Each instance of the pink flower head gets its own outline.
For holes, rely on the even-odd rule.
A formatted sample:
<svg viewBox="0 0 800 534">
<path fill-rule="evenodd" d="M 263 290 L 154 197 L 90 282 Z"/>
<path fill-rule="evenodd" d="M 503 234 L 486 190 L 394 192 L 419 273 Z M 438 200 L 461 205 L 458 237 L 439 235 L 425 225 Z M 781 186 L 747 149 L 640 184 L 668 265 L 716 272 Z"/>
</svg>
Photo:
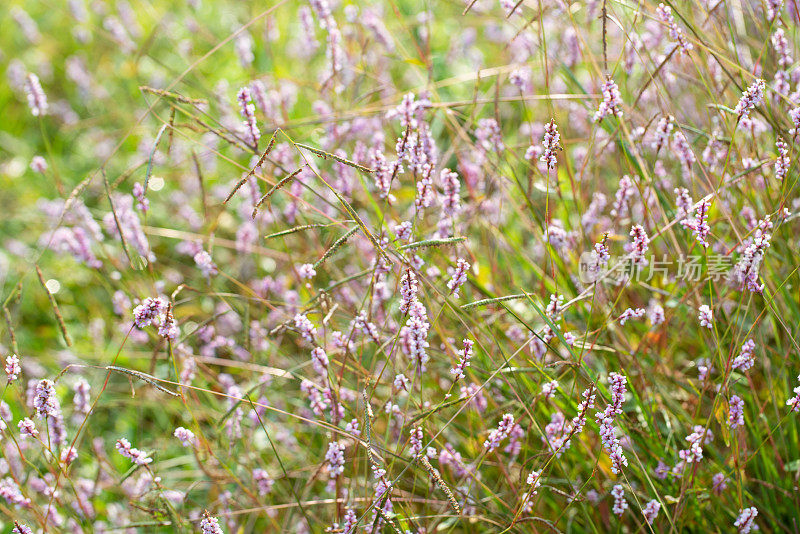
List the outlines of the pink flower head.
<svg viewBox="0 0 800 534">
<path fill-rule="evenodd" d="M 28 103 L 31 113 L 35 116 L 40 117 L 47 114 L 48 106 L 47 98 L 41 86 L 38 76 L 30 72 L 27 76 L 25 83 L 25 89 L 27 93 Z"/>
<path fill-rule="evenodd" d="M 739 396 L 733 395 L 729 401 L 729 410 L 728 425 L 733 429 L 738 427 L 744 425 L 744 401 Z"/>
<path fill-rule="evenodd" d="M 214 517 L 210 516 L 208 512 L 204 510 L 203 514 L 203 518 L 200 524 L 201 534 L 224 534 L 218 520 Z"/>
<path fill-rule="evenodd" d="M 294 318 L 294 323 L 295 327 L 300 333 L 303 338 L 310 342 L 313 342 L 314 337 L 316 334 L 316 329 L 306 315 L 302 314 L 297 314 Z"/>
<path fill-rule="evenodd" d="M 449 280 L 447 286 L 452 292 L 452 296 L 457 299 L 459 295 L 459 289 L 467 281 L 467 272 L 471 265 L 465 260 L 459 257 L 455 268 L 451 270 L 452 277 L 450 281 Z"/>
<path fill-rule="evenodd" d="M 621 516 L 629 506 L 627 501 L 624 496 L 624 489 L 622 485 L 617 484 L 613 486 L 611 493 L 614 499 L 614 504 L 612 510 L 615 515 Z"/>
<path fill-rule="evenodd" d="M 44 418 L 49 416 L 56 418 L 61 416 L 61 410 L 56 395 L 55 387 L 53 382 L 47 379 L 43 379 L 36 385 L 33 405 L 39 418 Z"/>
<path fill-rule="evenodd" d="M 313 265 L 309 263 L 301 265 L 297 268 L 298 274 L 301 279 L 311 279 L 317 274 L 315 270 Z"/>
<path fill-rule="evenodd" d="M 634 225 L 630 232 L 630 236 L 634 239 L 630 246 L 630 250 L 633 262 L 638 265 L 643 265 L 647 263 L 645 255 L 649 247 L 649 238 L 643 227 L 640 225 Z"/>
<path fill-rule="evenodd" d="M 132 447 L 130 442 L 124 438 L 120 438 L 116 443 L 116 448 L 121 455 L 133 461 L 136 465 L 143 466 L 148 464 L 154 461 L 145 452 Z"/>
<path fill-rule="evenodd" d="M 636 309 L 628 308 L 620 315 L 619 320 L 620 324 L 623 325 L 629 320 L 634 319 L 640 319 L 645 316 L 646 310 L 645 308 L 638 308 Z"/>
<path fill-rule="evenodd" d="M 554 169 L 557 164 L 557 160 L 556 155 L 559 148 L 560 136 L 555 121 L 551 119 L 546 125 L 542 144 L 544 145 L 544 151 L 540 159 L 540 160 L 546 164 L 548 169 Z"/>
<path fill-rule="evenodd" d="M 465 376 L 465 370 L 470 364 L 470 360 L 472 356 L 474 342 L 465 338 L 463 341 L 463 348 L 459 353 L 459 360 L 456 366 L 449 371 L 454 377 L 454 382 L 457 381 Z"/>
<path fill-rule="evenodd" d="M 764 93 L 766 86 L 764 79 L 757 79 L 746 89 L 741 98 L 734 111 L 739 116 L 740 120 L 749 118 L 750 114 L 754 108 L 762 103 L 764 98 Z"/>
<path fill-rule="evenodd" d="M 168 306 L 167 302 L 163 299 L 159 297 L 148 297 L 140 305 L 135 307 L 133 311 L 134 319 L 134 323 L 138 328 L 142 329 L 156 321 L 163 313 L 165 313 Z"/>
<path fill-rule="evenodd" d="M 711 308 L 707 305 L 701 305 L 698 309 L 698 318 L 701 327 L 704 327 L 709 329 L 713 329 L 713 312 Z"/>
<path fill-rule="evenodd" d="M 648 524 L 652 524 L 655 520 L 661 508 L 661 504 L 657 500 L 653 499 L 647 503 L 643 510 L 643 514 Z"/>
<path fill-rule="evenodd" d="M 5 371 L 7 375 L 8 381 L 10 383 L 17 379 L 22 370 L 21 370 L 19 357 L 15 354 L 11 354 L 6 358 L 5 367 Z"/>
<path fill-rule="evenodd" d="M 741 510 L 739 515 L 733 525 L 737 528 L 739 534 L 747 534 L 752 530 L 758 529 L 758 526 L 753 523 L 759 511 L 754 507 L 750 507 Z"/>
<path fill-rule="evenodd" d="M 248 87 L 242 87 L 237 94 L 237 99 L 240 106 L 240 112 L 243 119 L 242 128 L 245 140 L 249 145 L 256 146 L 261 136 L 255 117 L 255 106 L 252 102 L 252 98 Z"/>
<path fill-rule="evenodd" d="M 663 23 L 669 27 L 669 33 L 672 40 L 677 42 L 677 44 L 680 48 L 682 53 L 686 54 L 693 49 L 693 45 L 687 41 L 682 31 L 675 21 L 671 8 L 661 3 L 656 9 L 658 17 Z"/>
<path fill-rule="evenodd" d="M 732 369 L 737 369 L 743 371 L 745 371 L 753 367 L 755 360 L 754 351 L 756 347 L 755 343 L 752 339 L 748 339 L 742 344 L 739 355 L 732 361 Z"/>
<path fill-rule="evenodd" d="M 337 442 L 331 442 L 329 445 L 325 458 L 328 464 L 330 478 L 333 479 L 344 472 L 344 462 L 345 464 L 344 452 L 345 446 Z"/>
<path fill-rule="evenodd" d="M 623 117 L 623 112 L 621 108 L 621 96 L 617 84 L 609 77 L 603 84 L 602 88 L 603 100 L 600 104 L 598 109 L 593 118 L 593 122 L 598 122 L 610 114 L 619 117 Z"/>
<path fill-rule="evenodd" d="M 181 443 L 185 447 L 194 447 L 196 440 L 195 434 L 191 431 L 183 427 L 177 427 L 173 434 Z"/>
<path fill-rule="evenodd" d="M 35 424 L 31 419 L 26 417 L 18 422 L 18 427 L 22 436 L 27 436 L 35 438 L 39 435 L 39 431 L 36 429 Z"/>
<path fill-rule="evenodd" d="M 506 413 L 508 414 L 504 414 L 496 429 L 493 429 L 484 443 L 484 447 L 490 452 L 496 449 L 504 439 L 508 437 L 514 426 L 514 418 L 512 414 Z"/>
</svg>

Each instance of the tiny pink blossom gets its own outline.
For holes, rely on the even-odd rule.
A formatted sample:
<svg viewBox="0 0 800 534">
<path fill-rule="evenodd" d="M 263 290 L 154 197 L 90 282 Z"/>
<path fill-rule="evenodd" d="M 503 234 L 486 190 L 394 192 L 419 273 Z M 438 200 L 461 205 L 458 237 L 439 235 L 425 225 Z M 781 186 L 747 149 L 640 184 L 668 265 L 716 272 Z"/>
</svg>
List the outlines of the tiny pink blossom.
<svg viewBox="0 0 800 534">
<path fill-rule="evenodd" d="M 704 327 L 709 329 L 713 329 L 713 312 L 711 308 L 707 305 L 701 305 L 698 309 L 698 318 L 701 327 Z"/>
<path fill-rule="evenodd" d="M 8 380 L 8 384 L 16 380 L 21 372 L 20 362 L 19 357 L 15 354 L 10 354 L 6 359 L 5 366 L 5 370 Z"/>
</svg>

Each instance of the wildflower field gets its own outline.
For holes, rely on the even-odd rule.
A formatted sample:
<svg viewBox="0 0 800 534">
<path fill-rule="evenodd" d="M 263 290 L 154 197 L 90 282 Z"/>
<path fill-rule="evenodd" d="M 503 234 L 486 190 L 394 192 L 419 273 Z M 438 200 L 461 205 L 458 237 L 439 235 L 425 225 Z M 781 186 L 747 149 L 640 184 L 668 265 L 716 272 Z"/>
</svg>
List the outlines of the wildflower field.
<svg viewBox="0 0 800 534">
<path fill-rule="evenodd" d="M 0 377 L 0 532 L 349 533 L 800 533 L 800 149 L 800 2 L 796 0 L 704 0 L 667 2 L 612 0 L 265 0 L 11 0 L 0 5 L 0 305 Z"/>
</svg>

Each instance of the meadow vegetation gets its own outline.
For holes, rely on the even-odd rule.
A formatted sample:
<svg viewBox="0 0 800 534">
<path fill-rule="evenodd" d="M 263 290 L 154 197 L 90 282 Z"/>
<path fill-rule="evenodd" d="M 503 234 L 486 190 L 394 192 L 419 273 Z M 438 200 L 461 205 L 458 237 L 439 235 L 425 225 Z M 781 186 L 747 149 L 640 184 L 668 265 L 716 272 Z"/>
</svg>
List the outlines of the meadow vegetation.
<svg viewBox="0 0 800 534">
<path fill-rule="evenodd" d="M 0 528 L 3 532 L 408 533 L 553 532 L 800 532 L 800 315 L 798 155 L 800 132 L 799 7 L 797 0 L 652 0 L 450 1 L 11 0 L 0 7 L 0 110 L 0 358 L 6 374 L 0 404 Z"/>
</svg>

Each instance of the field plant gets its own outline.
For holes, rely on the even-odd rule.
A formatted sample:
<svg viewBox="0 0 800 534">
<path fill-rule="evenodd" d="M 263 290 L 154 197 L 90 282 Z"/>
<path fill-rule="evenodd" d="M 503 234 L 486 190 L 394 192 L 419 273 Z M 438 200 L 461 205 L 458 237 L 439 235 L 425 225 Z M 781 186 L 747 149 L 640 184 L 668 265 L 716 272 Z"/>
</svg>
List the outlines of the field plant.
<svg viewBox="0 0 800 534">
<path fill-rule="evenodd" d="M 800 532 L 800 195 L 797 188 L 800 129 L 799 0 L 467 0 L 263 0 L 9 0 L 0 5 L 0 307 L 0 377 L 0 528 L 1 532 L 405 533 L 562 532 L 587 533 Z"/>
</svg>

